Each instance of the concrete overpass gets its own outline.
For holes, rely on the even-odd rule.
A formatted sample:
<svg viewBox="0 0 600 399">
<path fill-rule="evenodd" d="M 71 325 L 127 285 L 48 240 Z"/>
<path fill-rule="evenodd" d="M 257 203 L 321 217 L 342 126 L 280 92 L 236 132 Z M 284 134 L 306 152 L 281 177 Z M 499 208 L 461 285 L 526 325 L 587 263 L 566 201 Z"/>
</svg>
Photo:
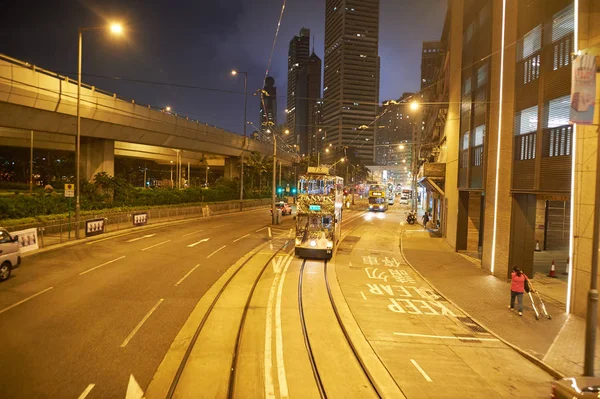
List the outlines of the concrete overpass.
<svg viewBox="0 0 600 399">
<path fill-rule="evenodd" d="M 256 151 L 265 155 L 272 154 L 272 144 L 253 140 L 246 140 L 240 135 L 146 105 L 136 104 L 134 100 L 128 101 L 92 86 L 82 84 L 81 93 L 82 175 L 89 179 L 102 170 L 114 175 L 114 155 L 127 156 L 169 163 L 175 157 L 173 149 L 182 150 L 183 162 L 195 165 L 221 166 L 225 167 L 225 176 L 231 178 L 239 175 L 238 160 L 243 151 L 250 152 Z M 34 148 L 75 150 L 76 121 L 77 81 L 70 78 L 0 54 L 0 143 L 9 146 L 30 146 L 29 130 L 34 132 Z M 295 155 L 280 147 L 278 151 L 278 157 L 285 165 L 293 162 Z"/>
</svg>

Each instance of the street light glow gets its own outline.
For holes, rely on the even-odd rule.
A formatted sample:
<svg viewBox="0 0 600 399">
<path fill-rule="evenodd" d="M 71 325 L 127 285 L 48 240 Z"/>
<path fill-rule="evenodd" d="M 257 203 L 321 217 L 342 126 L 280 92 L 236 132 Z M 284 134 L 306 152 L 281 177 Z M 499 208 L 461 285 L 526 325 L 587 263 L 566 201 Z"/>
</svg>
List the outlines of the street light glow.
<svg viewBox="0 0 600 399">
<path fill-rule="evenodd" d="M 399 145 L 398 149 L 400 150 L 404 150 L 405 148 L 405 146 L 403 145 Z"/>
<path fill-rule="evenodd" d="M 325 153 L 329 153 L 330 151 L 328 147 L 325 151 L 327 152 Z"/>
<path fill-rule="evenodd" d="M 231 73 L 231 75 L 236 76 L 238 72 L 236 70 L 232 70 Z"/>
<path fill-rule="evenodd" d="M 170 106 L 166 106 L 165 109 L 165 111 L 170 112 L 171 111 L 171 107 Z"/>
<path fill-rule="evenodd" d="M 419 105 L 417 101 L 412 101 L 410 105 L 410 109 L 414 111 L 418 109 L 419 107 Z"/>
<path fill-rule="evenodd" d="M 290 130 L 289 129 L 285 129 L 284 133 L 287 134 L 291 133 L 290 132 Z"/>
<path fill-rule="evenodd" d="M 110 28 L 111 33 L 119 35 L 123 33 L 123 26 L 119 23 L 111 23 Z"/>
</svg>

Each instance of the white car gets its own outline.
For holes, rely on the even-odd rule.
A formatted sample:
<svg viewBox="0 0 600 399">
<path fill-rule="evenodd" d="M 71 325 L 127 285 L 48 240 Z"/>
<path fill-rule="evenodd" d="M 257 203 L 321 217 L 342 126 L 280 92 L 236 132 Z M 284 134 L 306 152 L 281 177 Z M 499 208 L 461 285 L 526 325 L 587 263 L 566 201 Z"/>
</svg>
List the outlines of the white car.
<svg viewBox="0 0 600 399">
<path fill-rule="evenodd" d="M 409 199 L 406 197 L 401 197 L 399 203 L 405 205 L 409 204 Z"/>
<path fill-rule="evenodd" d="M 0 281 L 4 281 L 9 278 L 13 269 L 18 267 L 21 263 L 21 254 L 17 236 L 12 237 L 6 230 L 0 227 Z"/>
</svg>

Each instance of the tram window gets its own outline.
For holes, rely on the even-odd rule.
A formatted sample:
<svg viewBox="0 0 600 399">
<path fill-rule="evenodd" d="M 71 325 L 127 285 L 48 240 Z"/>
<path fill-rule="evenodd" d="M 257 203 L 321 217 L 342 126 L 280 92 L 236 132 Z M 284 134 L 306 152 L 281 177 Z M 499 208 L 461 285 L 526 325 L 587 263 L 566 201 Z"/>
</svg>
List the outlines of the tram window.
<svg viewBox="0 0 600 399">
<path fill-rule="evenodd" d="M 331 226 L 332 218 L 328 216 L 322 218 L 322 223 L 324 228 L 331 229 Z"/>
</svg>

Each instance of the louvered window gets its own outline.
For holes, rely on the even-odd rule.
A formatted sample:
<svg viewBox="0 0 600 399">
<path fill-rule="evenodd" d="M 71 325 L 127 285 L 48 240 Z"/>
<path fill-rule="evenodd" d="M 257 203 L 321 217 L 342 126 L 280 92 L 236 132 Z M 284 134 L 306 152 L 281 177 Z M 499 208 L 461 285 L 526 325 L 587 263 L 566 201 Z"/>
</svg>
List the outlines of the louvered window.
<svg viewBox="0 0 600 399">
<path fill-rule="evenodd" d="M 481 87 L 487 83 L 488 73 L 488 69 L 487 64 L 485 64 L 479 68 L 477 72 L 477 88 Z"/>
<path fill-rule="evenodd" d="M 485 134 L 486 126 L 484 125 L 480 125 L 475 128 L 475 132 L 473 140 L 473 146 L 479 146 L 483 145 L 483 142 Z"/>
<path fill-rule="evenodd" d="M 515 135 L 521 135 L 537 131 L 538 123 L 538 106 L 534 106 L 515 113 Z"/>
<path fill-rule="evenodd" d="M 471 79 L 469 76 L 463 83 L 463 96 L 466 96 L 470 94 L 471 92 Z"/>
<path fill-rule="evenodd" d="M 519 41 L 517 49 L 517 60 L 520 61 L 532 55 L 541 49 L 542 29 L 542 25 L 539 25 L 533 29 L 525 35 L 521 41 Z"/>
<path fill-rule="evenodd" d="M 462 137 L 461 148 L 463 150 L 465 150 L 469 148 L 469 132 L 465 132 Z"/>
<path fill-rule="evenodd" d="M 553 19 L 552 28 L 552 42 L 559 40 L 564 37 L 569 35 L 574 32 L 574 7 L 572 3 L 571 5 L 554 15 Z"/>
<path fill-rule="evenodd" d="M 567 125 L 569 124 L 570 110 L 570 96 L 566 96 L 551 100 L 550 100 L 545 110 L 544 121 L 544 128 L 552 128 Z"/>
</svg>

